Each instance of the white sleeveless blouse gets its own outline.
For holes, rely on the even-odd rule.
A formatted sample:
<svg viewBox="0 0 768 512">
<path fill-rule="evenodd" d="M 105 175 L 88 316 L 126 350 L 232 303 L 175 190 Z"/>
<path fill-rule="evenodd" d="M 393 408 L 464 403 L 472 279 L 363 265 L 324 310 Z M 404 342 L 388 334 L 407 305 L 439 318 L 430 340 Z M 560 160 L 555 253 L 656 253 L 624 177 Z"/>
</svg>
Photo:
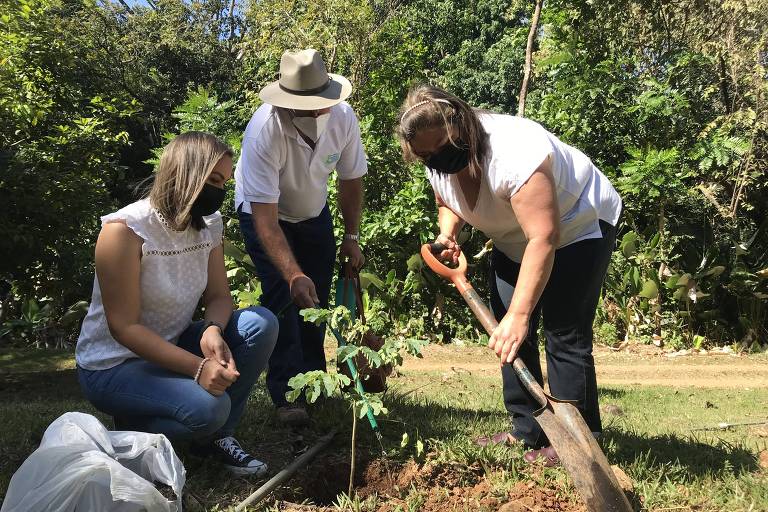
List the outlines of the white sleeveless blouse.
<svg viewBox="0 0 768 512">
<path fill-rule="evenodd" d="M 148 198 L 131 204 L 111 214 L 101 217 L 102 225 L 120 220 L 143 239 L 140 276 L 141 312 L 140 323 L 174 344 L 182 332 L 189 326 L 198 303 L 207 285 L 207 271 L 210 251 L 222 243 L 223 223 L 219 212 L 203 218 L 207 228 L 200 231 L 190 228 L 183 231 L 175 231 L 150 204 Z M 90 306 L 82 325 L 76 349 L 76 361 L 80 367 L 90 370 L 101 370 L 111 368 L 127 360 L 138 356 L 114 339 L 109 330 L 102 302 L 98 278 L 95 278 Z"/>
</svg>

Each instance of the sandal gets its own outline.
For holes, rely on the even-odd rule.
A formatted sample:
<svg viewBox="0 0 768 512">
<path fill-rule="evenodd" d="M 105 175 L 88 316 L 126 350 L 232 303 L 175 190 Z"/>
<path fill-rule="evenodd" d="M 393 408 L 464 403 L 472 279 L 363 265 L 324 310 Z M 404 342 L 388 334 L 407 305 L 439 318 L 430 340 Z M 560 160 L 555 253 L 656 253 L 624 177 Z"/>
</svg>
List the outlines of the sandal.
<svg viewBox="0 0 768 512">
<path fill-rule="evenodd" d="M 474 439 L 476 445 L 483 447 L 491 445 L 492 446 L 502 444 L 510 446 L 521 443 L 521 441 L 516 438 L 509 432 L 498 432 L 489 437 L 490 436 L 480 436 Z"/>
<path fill-rule="evenodd" d="M 537 450 L 532 450 L 525 453 L 523 458 L 530 463 L 542 463 L 544 467 L 554 467 L 560 465 L 560 460 L 555 450 L 551 445 Z"/>
</svg>

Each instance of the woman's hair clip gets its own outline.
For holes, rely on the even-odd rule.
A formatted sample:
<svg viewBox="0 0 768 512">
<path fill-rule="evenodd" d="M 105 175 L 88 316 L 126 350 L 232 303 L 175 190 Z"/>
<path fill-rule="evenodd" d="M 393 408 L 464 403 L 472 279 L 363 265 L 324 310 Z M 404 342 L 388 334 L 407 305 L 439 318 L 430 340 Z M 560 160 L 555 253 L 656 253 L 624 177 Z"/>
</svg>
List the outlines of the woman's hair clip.
<svg viewBox="0 0 768 512">
<path fill-rule="evenodd" d="M 424 100 L 416 103 L 404 111 L 400 118 L 400 123 L 404 119 L 406 115 L 416 108 L 431 102 L 432 101 L 446 104 L 451 106 L 451 102 L 445 99 L 439 98 L 438 99 L 428 100 Z"/>
</svg>

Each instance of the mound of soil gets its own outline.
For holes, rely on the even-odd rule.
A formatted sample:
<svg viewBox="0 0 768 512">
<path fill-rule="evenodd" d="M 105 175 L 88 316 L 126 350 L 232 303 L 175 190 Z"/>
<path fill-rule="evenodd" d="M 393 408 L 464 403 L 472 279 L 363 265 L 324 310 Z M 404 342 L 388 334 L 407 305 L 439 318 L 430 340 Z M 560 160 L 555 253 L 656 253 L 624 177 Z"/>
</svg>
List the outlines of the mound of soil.
<svg viewBox="0 0 768 512">
<path fill-rule="evenodd" d="M 374 494 L 378 496 L 379 507 L 377 512 L 393 512 L 397 510 L 408 510 L 412 505 L 413 489 L 418 490 L 419 510 L 425 512 L 445 512 L 455 510 L 526 512 L 537 511 L 582 512 L 586 510 L 576 495 L 566 495 L 554 484 L 537 485 L 534 481 L 542 481 L 534 474 L 532 480 L 519 482 L 510 489 L 501 489 L 490 482 L 479 465 L 425 463 L 421 466 L 413 461 L 403 465 L 381 459 L 359 463 L 355 481 L 357 494 L 363 499 Z M 347 491 L 349 468 L 349 460 L 342 456 L 328 456 L 314 464 L 294 481 L 302 490 L 303 498 L 310 499 L 317 507 L 299 506 L 284 502 L 281 510 L 322 511 L 335 500 L 337 493 Z"/>
</svg>

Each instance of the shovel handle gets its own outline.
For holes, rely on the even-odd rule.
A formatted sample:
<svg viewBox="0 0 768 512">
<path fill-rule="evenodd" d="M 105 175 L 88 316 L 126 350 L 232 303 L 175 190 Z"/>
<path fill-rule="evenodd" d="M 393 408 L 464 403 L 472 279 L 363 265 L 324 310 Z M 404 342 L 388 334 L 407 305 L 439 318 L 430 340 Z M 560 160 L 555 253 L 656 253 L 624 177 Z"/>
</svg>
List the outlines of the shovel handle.
<svg viewBox="0 0 768 512">
<path fill-rule="evenodd" d="M 421 255 L 426 264 L 437 274 L 453 282 L 461 292 L 472 287 L 466 278 L 467 262 L 466 257 L 463 252 L 459 254 L 459 260 L 457 268 L 452 268 L 439 261 L 435 254 L 447 249 L 443 244 L 437 243 L 432 244 L 424 244 L 421 249 Z"/>
<path fill-rule="evenodd" d="M 462 251 L 459 257 L 459 267 L 451 268 L 443 264 L 435 257 L 434 252 L 438 252 L 444 249 L 443 244 L 424 244 L 421 249 L 422 258 L 434 272 L 452 281 L 457 288 L 468 305 L 485 329 L 489 336 L 493 334 L 498 324 L 495 318 L 466 277 L 467 260 Z M 516 357 L 512 364 L 516 374 L 525 387 L 542 407 L 548 404 L 548 398 L 525 364 L 520 358 Z"/>
</svg>

